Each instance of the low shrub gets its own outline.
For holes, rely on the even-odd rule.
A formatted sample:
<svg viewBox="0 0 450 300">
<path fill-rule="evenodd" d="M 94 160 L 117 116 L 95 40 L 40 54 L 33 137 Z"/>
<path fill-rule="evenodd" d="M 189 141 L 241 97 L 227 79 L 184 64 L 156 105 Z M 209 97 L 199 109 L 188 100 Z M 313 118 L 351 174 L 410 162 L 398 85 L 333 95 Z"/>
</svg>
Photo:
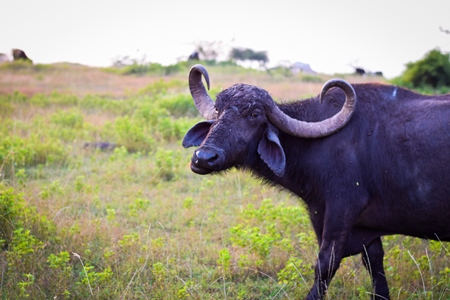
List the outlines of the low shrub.
<svg viewBox="0 0 450 300">
<path fill-rule="evenodd" d="M 166 97 L 160 100 L 160 106 L 168 111 L 172 117 L 178 118 L 181 117 L 199 117 L 199 112 L 195 106 L 191 96 L 186 94 L 178 94 L 168 97 Z"/>
<path fill-rule="evenodd" d="M 428 93 L 432 94 L 441 93 L 448 93 L 450 90 L 450 54 L 441 52 L 440 50 L 434 49 L 429 52 L 421 59 L 415 62 L 411 62 L 406 65 L 406 69 L 401 76 L 393 79 L 391 83 L 415 89 L 423 93 Z"/>
<path fill-rule="evenodd" d="M 152 150 L 154 146 L 154 141 L 151 134 L 145 126 L 143 126 L 143 123 L 138 120 L 133 119 L 127 116 L 116 118 L 114 124 L 114 131 L 116 134 L 116 144 L 123 146 L 130 152 L 136 152 L 138 151 L 146 153 Z"/>
</svg>

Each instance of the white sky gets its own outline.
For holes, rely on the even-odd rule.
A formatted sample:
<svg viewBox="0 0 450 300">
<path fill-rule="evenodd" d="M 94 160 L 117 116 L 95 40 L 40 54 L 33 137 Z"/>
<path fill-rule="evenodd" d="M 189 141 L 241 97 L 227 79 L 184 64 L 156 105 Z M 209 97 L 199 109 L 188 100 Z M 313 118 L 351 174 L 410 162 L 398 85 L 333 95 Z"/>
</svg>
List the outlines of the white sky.
<svg viewBox="0 0 450 300">
<path fill-rule="evenodd" d="M 283 60 L 308 63 L 318 72 L 331 74 L 352 72 L 351 64 L 360 66 L 372 71 L 381 71 L 389 78 L 400 75 L 408 62 L 420 59 L 430 50 L 438 47 L 442 51 L 450 51 L 450 35 L 440 32 L 439 26 L 450 30 L 450 0 L 444 0 L 379 0 L 375 1 L 353 0 L 278 0 L 274 1 L 236 0 L 219 1 L 209 0 L 107 0 L 0 0 L 0 52 L 10 54 L 12 48 L 21 48 L 35 63 L 72 62 L 95 66 L 110 66 L 114 57 L 129 55 L 134 58 L 142 58 L 145 54 L 147 61 L 172 64 L 180 57 L 189 55 L 194 49 L 194 43 L 201 41 L 221 41 L 226 55 L 230 47 L 244 47 L 259 51 L 267 51 L 271 66 Z"/>
</svg>

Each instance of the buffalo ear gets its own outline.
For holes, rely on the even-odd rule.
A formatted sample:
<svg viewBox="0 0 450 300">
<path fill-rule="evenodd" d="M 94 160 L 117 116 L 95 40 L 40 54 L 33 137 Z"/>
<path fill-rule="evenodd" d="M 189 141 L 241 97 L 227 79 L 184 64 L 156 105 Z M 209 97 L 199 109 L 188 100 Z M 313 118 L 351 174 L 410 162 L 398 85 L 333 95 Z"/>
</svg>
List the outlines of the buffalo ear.
<svg viewBox="0 0 450 300">
<path fill-rule="evenodd" d="M 191 128 L 185 135 L 182 143 L 183 147 L 187 148 L 189 147 L 196 146 L 200 146 L 200 145 L 206 137 L 209 132 L 211 125 L 215 122 L 213 121 L 204 121 L 198 123 Z"/>
<path fill-rule="evenodd" d="M 276 176 L 281 177 L 284 175 L 286 163 L 285 153 L 280 143 L 277 132 L 273 131 L 272 129 L 268 129 L 265 133 L 260 142 L 258 146 L 258 152 L 261 158 L 273 172 Z"/>
</svg>

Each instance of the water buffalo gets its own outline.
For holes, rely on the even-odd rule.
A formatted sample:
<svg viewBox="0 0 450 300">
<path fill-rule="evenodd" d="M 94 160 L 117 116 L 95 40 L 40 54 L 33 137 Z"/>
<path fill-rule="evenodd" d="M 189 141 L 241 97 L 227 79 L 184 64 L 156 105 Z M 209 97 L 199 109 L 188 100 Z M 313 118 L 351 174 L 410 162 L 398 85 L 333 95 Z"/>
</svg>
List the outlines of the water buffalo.
<svg viewBox="0 0 450 300">
<path fill-rule="evenodd" d="M 199 52 L 195 51 L 193 52 L 189 55 L 188 60 L 199 60 Z"/>
<path fill-rule="evenodd" d="M 361 253 L 363 262 L 372 277 L 373 287 L 372 299 L 389 299 L 389 290 L 383 266 L 383 249 L 380 237 L 384 235 L 399 234 L 450 242 L 450 95 L 432 96 L 423 95 L 395 86 L 379 84 L 350 84 L 343 80 L 336 79 L 326 82 L 319 96 L 305 100 L 276 105 L 267 91 L 253 85 L 237 84 L 218 93 L 215 103 L 208 95 L 202 81 L 203 75 L 209 89 L 209 75 L 203 66 L 195 65 L 189 73 L 189 85 L 196 107 L 207 120 L 197 124 L 188 131 L 183 140 L 183 147 L 200 146 L 194 152 L 191 162 L 192 171 L 199 174 L 215 173 L 234 167 L 249 171 L 267 183 L 283 187 L 299 196 L 306 203 L 320 249 L 315 269 L 315 282 L 306 299 L 321 299 L 343 258 Z"/>
<path fill-rule="evenodd" d="M 362 68 L 358 67 L 355 67 L 355 74 L 358 75 L 362 75 L 360 76 L 366 75 L 366 71 Z"/>
<path fill-rule="evenodd" d="M 23 60 L 23 61 L 32 62 L 32 60 L 28 58 L 24 51 L 19 49 L 12 49 L 12 53 L 14 61 Z"/>
</svg>

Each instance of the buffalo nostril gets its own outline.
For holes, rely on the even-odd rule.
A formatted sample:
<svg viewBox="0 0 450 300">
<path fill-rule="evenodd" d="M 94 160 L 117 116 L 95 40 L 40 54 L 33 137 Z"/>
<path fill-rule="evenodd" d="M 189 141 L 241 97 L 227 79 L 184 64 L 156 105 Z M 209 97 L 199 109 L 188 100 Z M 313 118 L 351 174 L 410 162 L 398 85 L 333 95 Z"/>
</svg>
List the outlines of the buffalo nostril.
<svg viewBox="0 0 450 300">
<path fill-rule="evenodd" d="M 196 165 L 199 161 L 206 162 L 210 163 L 214 161 L 218 158 L 218 154 L 215 152 L 207 150 L 199 150 L 195 152 L 196 156 L 195 161 Z"/>
</svg>

